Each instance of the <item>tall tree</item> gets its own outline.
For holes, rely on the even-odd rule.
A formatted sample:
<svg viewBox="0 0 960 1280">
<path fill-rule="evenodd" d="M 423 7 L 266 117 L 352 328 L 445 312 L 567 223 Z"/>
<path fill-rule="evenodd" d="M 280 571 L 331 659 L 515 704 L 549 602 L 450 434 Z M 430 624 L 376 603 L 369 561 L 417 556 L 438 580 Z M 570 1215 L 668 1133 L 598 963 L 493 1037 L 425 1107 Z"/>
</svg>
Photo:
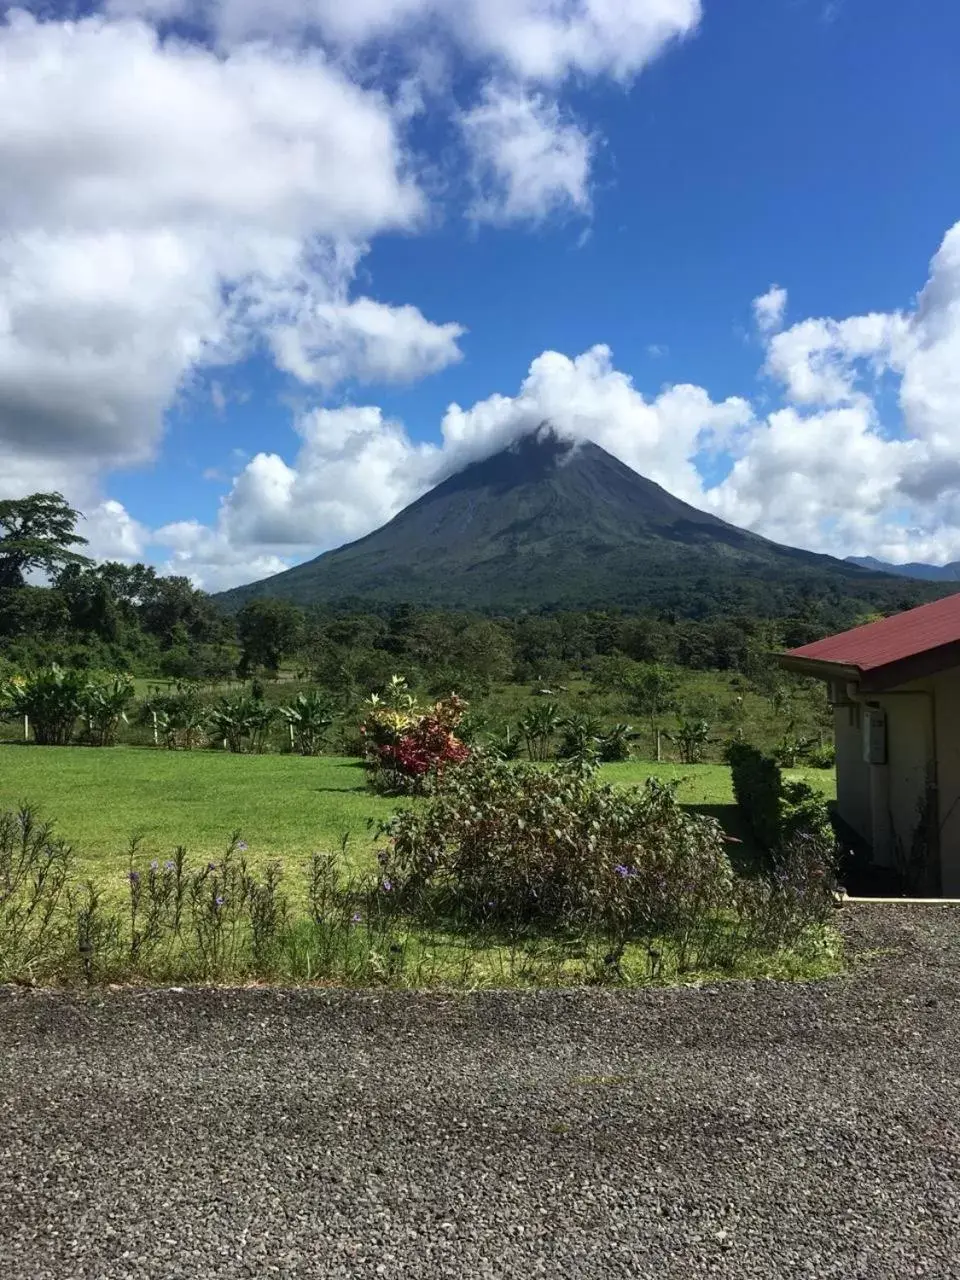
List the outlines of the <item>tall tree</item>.
<svg viewBox="0 0 960 1280">
<path fill-rule="evenodd" d="M 75 545 L 87 545 L 87 540 L 75 532 L 80 513 L 70 507 L 60 492 L 39 492 L 24 498 L 0 501 L 0 588 L 18 588 L 24 586 L 24 575 L 31 570 L 39 569 L 52 576 L 69 563 L 90 564 L 90 559 L 71 549 Z"/>
<path fill-rule="evenodd" d="M 285 600 L 265 597 L 252 599 L 237 614 L 237 632 L 242 651 L 238 673 L 243 677 L 253 674 L 260 668 L 275 676 L 283 658 L 295 650 L 303 626 L 304 616 L 300 609 Z"/>
</svg>

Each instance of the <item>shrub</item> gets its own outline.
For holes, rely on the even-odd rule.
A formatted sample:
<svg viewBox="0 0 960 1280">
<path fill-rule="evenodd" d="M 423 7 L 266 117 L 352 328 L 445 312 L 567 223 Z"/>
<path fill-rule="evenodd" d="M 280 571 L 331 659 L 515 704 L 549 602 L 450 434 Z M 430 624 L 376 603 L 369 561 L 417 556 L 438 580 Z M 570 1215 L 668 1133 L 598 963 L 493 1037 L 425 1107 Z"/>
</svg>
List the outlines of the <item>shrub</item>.
<svg viewBox="0 0 960 1280">
<path fill-rule="evenodd" d="M 832 832 L 798 828 L 787 834 L 772 859 L 769 874 L 741 881 L 737 888 L 738 910 L 744 932 L 746 945 L 759 950 L 793 945 L 810 929 L 824 924 L 832 914 L 837 890 L 835 848 Z"/>
<path fill-rule="evenodd" d="M 584 713 L 575 713 L 560 721 L 559 725 L 562 735 L 557 751 L 557 759 L 568 760 L 592 761 L 599 758 L 601 745 L 602 727 L 594 717 Z"/>
<path fill-rule="evenodd" d="M 807 759 L 812 748 L 813 739 L 807 738 L 800 738 L 795 735 L 789 734 L 781 738 L 773 750 L 773 758 L 780 767 L 790 769 L 794 768 Z"/>
<path fill-rule="evenodd" d="M 493 918 L 505 925 L 529 924 L 599 929 L 621 936 L 684 928 L 730 901 L 732 874 L 721 829 L 714 820 L 685 812 L 671 787 L 652 780 L 641 790 L 618 789 L 601 783 L 592 769 L 569 763 L 547 770 L 510 765 L 477 755 L 450 775 L 425 809 L 398 814 L 386 829 L 391 846 L 380 855 L 384 878 L 397 902 L 415 911 L 459 917 L 476 924 Z"/>
<path fill-rule="evenodd" d="M 834 768 L 836 763 L 836 752 L 834 744 L 827 744 L 811 749 L 808 754 L 806 762 L 813 768 L 828 770 Z"/>
<path fill-rule="evenodd" d="M 319 693 L 313 691 L 306 694 L 300 692 L 292 704 L 279 706 L 278 715 L 292 728 L 294 748 L 300 755 L 313 757 L 320 755 L 330 729 L 334 722 L 334 714 L 330 701 Z"/>
<path fill-rule="evenodd" d="M 785 782 L 775 761 L 754 748 L 741 743 L 728 745 L 727 757 L 732 769 L 734 791 L 741 815 L 762 850 L 774 855 L 797 837 L 809 837 L 833 848 L 835 842 L 828 803 L 822 794 L 805 782 L 795 781 Z"/>
<path fill-rule="evenodd" d="M 374 696 L 367 701 L 368 714 L 361 728 L 372 785 L 376 790 L 389 794 L 424 794 L 433 789 L 449 767 L 459 765 L 469 758 L 470 750 L 456 734 L 468 705 L 454 694 L 427 710 L 421 709 L 402 678 L 394 676 L 384 697 Z"/>
<path fill-rule="evenodd" d="M 832 844 L 834 836 L 828 803 L 823 795 L 808 784 L 801 781 L 782 782 L 780 794 L 779 839 L 781 844 L 789 843 L 795 836 L 810 836 Z"/>
<path fill-rule="evenodd" d="M 766 850 L 775 848 L 780 838 L 780 811 L 781 775 L 777 763 L 753 747 L 740 741 L 728 744 L 725 755 L 731 767 L 734 794 L 740 814 L 759 845 Z"/>
<path fill-rule="evenodd" d="M 632 753 L 632 743 L 636 736 L 633 726 L 625 723 L 617 723 L 601 736 L 599 744 L 599 757 L 601 761 L 607 763 L 628 761 Z"/>
<path fill-rule="evenodd" d="M 456 737 L 455 731 L 462 704 L 454 698 L 436 704 L 432 711 L 420 717 L 412 727 L 395 741 L 379 748 L 377 755 L 377 784 L 379 789 L 395 794 L 419 794 L 428 791 L 440 781 L 448 767 L 462 764 L 470 755 L 470 749 Z"/>
<path fill-rule="evenodd" d="M 683 813 L 671 789 L 655 783 L 629 794 L 600 787 L 591 771 L 565 765 L 548 773 L 525 766 L 519 772 L 475 760 L 451 775 L 420 817 L 395 820 L 395 846 L 382 854 L 378 877 L 344 875 L 346 839 L 338 855 L 314 853 L 305 884 L 288 899 L 278 865 L 259 869 L 246 862 L 246 845 L 235 836 L 223 857 L 190 866 L 182 846 L 164 861 L 141 859 L 137 841 L 131 843 L 126 905 L 105 884 L 69 882 L 70 850 L 28 812 L 0 815 L 0 982 L 214 982 L 276 978 L 410 986 L 542 985 L 655 979 L 693 969 L 767 975 L 782 946 L 797 943 L 782 960 L 794 974 L 833 956 L 834 937 L 821 927 L 833 912 L 828 848 L 809 836 L 797 836 L 778 855 L 771 875 L 744 882 L 732 876 L 715 823 Z M 432 817 L 455 820 L 450 830 L 435 828 Z"/>
</svg>

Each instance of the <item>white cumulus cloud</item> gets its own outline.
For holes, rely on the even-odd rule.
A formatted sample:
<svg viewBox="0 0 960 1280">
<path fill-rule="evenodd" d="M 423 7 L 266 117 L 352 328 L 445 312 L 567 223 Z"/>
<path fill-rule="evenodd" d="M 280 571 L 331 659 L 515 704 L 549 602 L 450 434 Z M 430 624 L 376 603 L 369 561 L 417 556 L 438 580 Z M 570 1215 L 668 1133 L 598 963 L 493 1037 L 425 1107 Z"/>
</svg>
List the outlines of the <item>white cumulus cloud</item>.
<svg viewBox="0 0 960 1280">
<path fill-rule="evenodd" d="M 960 224 L 947 233 L 916 303 L 903 311 L 801 321 L 787 330 L 767 333 L 767 371 L 782 389 L 784 403 L 763 417 L 745 396 L 715 401 L 704 388 L 689 383 L 666 386 L 653 398 L 644 395 L 601 344 L 573 358 L 551 350 L 536 357 L 516 394 L 494 394 L 465 408 L 453 403 L 442 418 L 439 445 L 413 444 L 402 427 L 372 407 L 317 411 L 298 420 L 301 448 L 292 460 L 261 454 L 238 475 L 214 530 L 197 531 L 198 540 L 217 538 L 239 558 L 244 547 L 251 563 L 267 549 L 289 563 L 377 528 L 439 479 L 508 445 L 546 420 L 570 440 L 592 440 L 685 500 L 781 542 L 841 556 L 870 553 L 897 561 L 920 558 L 942 561 L 960 558 Z M 721 474 L 717 483 L 705 481 L 704 459 Z M 179 552 L 187 563 L 193 553 L 185 543 Z M 899 404 L 892 411 L 890 378 Z"/>
<path fill-rule="evenodd" d="M 476 195 L 470 211 L 475 220 L 497 223 L 543 220 L 552 213 L 570 211 L 584 214 L 590 211 L 589 183 L 594 141 L 578 123 L 565 116 L 558 103 L 538 93 L 531 94 L 517 87 L 489 84 L 477 105 L 461 115 L 461 128 L 472 159 L 472 174 Z"/>
<path fill-rule="evenodd" d="M 766 293 L 754 299 L 753 304 L 754 315 L 756 324 L 761 333 L 768 334 L 778 331 L 782 326 L 788 300 L 788 290 L 774 284 Z"/>
<path fill-rule="evenodd" d="M 309 299 L 290 323 L 277 323 L 269 337 L 278 366 L 296 376 L 301 382 L 329 387 L 349 378 L 370 382 L 399 383 L 416 380 L 455 364 L 463 357 L 457 342 L 466 330 L 456 322 L 440 325 L 429 322 L 415 306 L 388 306 L 364 297 L 353 301 L 316 302 Z"/>
<path fill-rule="evenodd" d="M 181 17 L 206 26 L 228 44 L 264 36 L 296 38 L 312 32 L 351 50 L 388 38 L 393 44 L 418 37 L 427 26 L 440 29 L 470 57 L 496 60 L 516 74 L 533 80 L 558 80 L 572 73 L 628 78 L 638 73 L 671 43 L 695 32 L 702 14 L 701 0 L 350 0 L 166 0 L 107 0 L 107 10 L 115 14 L 147 16 L 155 21 Z"/>
<path fill-rule="evenodd" d="M 201 365 L 236 361 L 288 314 L 291 296 L 305 305 L 341 298 L 367 238 L 384 229 L 415 226 L 424 209 L 423 197 L 406 171 L 406 155 L 388 104 L 380 95 L 352 83 L 319 52 L 248 47 L 225 56 L 158 35 L 140 22 L 40 22 L 20 11 L 0 23 L 0 162 L 6 185 L 0 209 L 0 458 L 7 473 L 31 460 L 72 459 L 89 470 L 146 461 L 161 441 L 164 411 L 188 376 Z M 346 352 L 339 365 L 345 376 L 354 372 Z M 380 343 L 380 364 L 388 361 L 386 336 Z"/>
</svg>

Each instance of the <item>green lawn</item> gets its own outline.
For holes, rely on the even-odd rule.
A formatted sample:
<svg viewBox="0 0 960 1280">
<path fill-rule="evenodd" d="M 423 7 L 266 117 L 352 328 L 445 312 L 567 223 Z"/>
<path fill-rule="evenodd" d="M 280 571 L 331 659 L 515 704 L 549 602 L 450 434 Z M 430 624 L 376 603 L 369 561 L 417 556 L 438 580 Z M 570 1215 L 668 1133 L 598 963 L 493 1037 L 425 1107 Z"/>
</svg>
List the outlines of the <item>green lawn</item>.
<svg viewBox="0 0 960 1280">
<path fill-rule="evenodd" d="M 181 753 L 140 749 L 45 748 L 0 746 L 0 810 L 28 803 L 57 824 L 58 833 L 76 847 L 83 868 L 122 872 L 127 865 L 127 845 L 134 831 L 143 833 L 142 856 L 166 857 L 180 843 L 197 859 L 222 852 L 233 832 L 239 830 L 257 861 L 287 856 L 305 862 L 314 850 L 336 850 L 344 833 L 351 833 L 357 850 L 369 848 L 368 818 L 388 818 L 398 803 L 369 794 L 364 773 L 355 762 L 342 759 L 311 759 L 290 755 L 239 756 L 210 752 Z"/>
<path fill-rule="evenodd" d="M 372 847 L 368 820 L 388 818 L 400 802 L 371 795 L 365 784 L 365 774 L 356 761 L 339 758 L 310 759 L 291 755 L 238 756 L 216 752 L 169 752 L 144 749 L 43 748 L 32 746 L 0 746 L 0 810 L 29 804 L 55 822 L 60 835 L 76 847 L 82 870 L 121 874 L 127 866 L 127 845 L 134 831 L 143 834 L 142 857 L 166 857 L 180 843 L 197 859 L 221 852 L 234 831 L 239 830 L 257 861 L 280 857 L 304 864 L 314 850 L 337 850 L 344 833 L 351 836 L 354 856 L 363 861 Z M 619 785 L 640 785 L 649 776 L 681 780 L 680 797 L 684 802 L 716 814 L 735 830 L 729 769 L 720 765 L 685 766 L 636 762 L 604 767 L 604 775 Z M 835 794 L 833 773 L 808 769 L 788 776 L 803 776 L 830 795 Z"/>
</svg>

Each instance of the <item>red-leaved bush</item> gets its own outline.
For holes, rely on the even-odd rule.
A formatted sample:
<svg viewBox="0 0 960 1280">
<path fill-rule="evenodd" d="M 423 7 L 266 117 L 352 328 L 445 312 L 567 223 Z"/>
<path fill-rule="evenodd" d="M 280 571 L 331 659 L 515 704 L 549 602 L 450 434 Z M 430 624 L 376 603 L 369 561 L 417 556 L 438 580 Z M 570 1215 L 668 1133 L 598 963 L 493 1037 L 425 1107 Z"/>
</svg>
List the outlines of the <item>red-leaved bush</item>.
<svg viewBox="0 0 960 1280">
<path fill-rule="evenodd" d="M 447 769 L 465 762 L 470 756 L 469 748 L 457 737 L 456 732 L 468 705 L 454 694 L 425 711 L 419 710 L 409 695 L 405 695 L 402 707 L 374 704 L 361 730 L 371 771 L 371 781 L 376 790 L 393 794 L 421 794 L 432 789 Z"/>
</svg>

